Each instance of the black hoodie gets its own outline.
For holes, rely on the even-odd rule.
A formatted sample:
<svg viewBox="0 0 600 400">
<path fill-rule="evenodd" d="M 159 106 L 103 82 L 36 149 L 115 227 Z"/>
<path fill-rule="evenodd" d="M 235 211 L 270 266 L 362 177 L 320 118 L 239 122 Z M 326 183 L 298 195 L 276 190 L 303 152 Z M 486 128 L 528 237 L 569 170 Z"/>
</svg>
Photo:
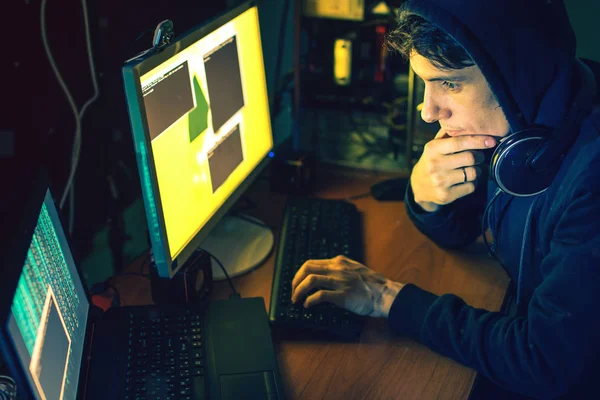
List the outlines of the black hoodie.
<svg viewBox="0 0 600 400">
<path fill-rule="evenodd" d="M 405 285 L 395 300 L 389 315 L 390 329 L 420 341 L 434 350 L 478 371 L 497 384 L 515 392 L 538 398 L 580 398 L 588 386 L 596 390 L 594 379 L 600 371 L 600 244 L 600 112 L 593 110 L 574 134 L 574 143 L 562 160 L 557 174 L 548 190 L 533 197 L 513 197 L 503 192 L 490 206 L 490 226 L 496 242 L 496 251 L 508 274 L 517 284 L 519 300 L 518 313 L 511 315 L 472 308 L 456 296 L 448 294 L 439 297 L 410 284 Z M 536 125 L 554 128 L 565 118 L 580 87 L 575 54 L 576 43 L 563 2 L 554 0 L 409 0 L 404 7 L 437 25 L 460 43 L 480 68 L 501 105 L 513 132 Z M 481 233 L 481 216 L 497 186 L 490 181 L 481 183 L 474 194 L 465 197 L 432 213 L 425 213 L 414 201 L 411 187 L 407 187 L 406 204 L 409 215 L 417 227 L 440 246 L 454 248 L 471 244 Z"/>
</svg>

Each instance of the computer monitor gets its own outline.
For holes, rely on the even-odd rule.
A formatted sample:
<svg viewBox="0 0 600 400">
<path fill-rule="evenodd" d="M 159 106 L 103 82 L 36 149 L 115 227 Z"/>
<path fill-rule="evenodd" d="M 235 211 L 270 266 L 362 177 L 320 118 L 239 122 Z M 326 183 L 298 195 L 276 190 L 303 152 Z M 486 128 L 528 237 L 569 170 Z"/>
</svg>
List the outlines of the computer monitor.
<svg viewBox="0 0 600 400">
<path fill-rule="evenodd" d="M 2 309 L 0 319 L 4 325 L 0 329 L 0 343 L 7 363 L 11 364 L 13 373 L 20 385 L 17 389 L 23 398 L 48 399 L 77 399 L 81 389 L 80 382 L 83 365 L 84 348 L 90 304 L 60 221 L 58 211 L 49 190 L 34 184 L 25 212 L 17 211 L 24 222 L 19 223 L 20 232 L 14 232 L 16 236 L 21 235 L 20 239 L 13 241 L 18 249 L 10 248 L 5 272 L 6 276 L 3 282 L 2 305 L 10 304 L 10 310 Z M 10 285 L 16 283 L 16 287 Z"/>
<path fill-rule="evenodd" d="M 154 261 L 160 278 L 172 277 L 200 247 L 221 260 L 230 276 L 236 276 L 260 264 L 270 253 L 274 242 L 272 232 L 262 224 L 225 214 L 268 163 L 273 143 L 257 6 L 253 0 L 211 21 L 164 46 L 128 61 L 123 68 L 123 76 Z M 213 263 L 214 279 L 224 278 L 224 274 Z"/>
</svg>

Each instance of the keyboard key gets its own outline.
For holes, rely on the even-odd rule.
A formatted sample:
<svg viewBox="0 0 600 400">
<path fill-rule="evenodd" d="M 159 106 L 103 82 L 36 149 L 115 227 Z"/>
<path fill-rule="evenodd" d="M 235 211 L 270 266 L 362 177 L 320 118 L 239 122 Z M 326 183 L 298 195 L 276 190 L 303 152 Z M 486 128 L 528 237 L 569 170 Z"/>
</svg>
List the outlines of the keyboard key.
<svg viewBox="0 0 600 400">
<path fill-rule="evenodd" d="M 328 319 L 324 313 L 322 312 L 318 312 L 317 315 L 316 320 L 317 320 L 319 324 L 323 325 L 327 325 L 328 321 Z"/>
<path fill-rule="evenodd" d="M 179 381 L 179 385 L 182 387 L 187 387 L 191 386 L 192 382 L 193 381 L 189 378 L 184 378 Z"/>
<path fill-rule="evenodd" d="M 300 321 L 301 319 L 301 314 L 299 313 L 292 313 L 288 314 L 288 320 L 293 321 Z"/>
<path fill-rule="evenodd" d="M 203 357 L 202 350 L 196 349 L 195 349 L 191 352 L 193 360 L 194 359 L 201 359 Z"/>
<path fill-rule="evenodd" d="M 311 322 L 311 324 L 314 320 L 314 316 L 312 312 L 307 310 L 305 310 L 302 315 L 302 320 L 304 321 Z"/>
</svg>

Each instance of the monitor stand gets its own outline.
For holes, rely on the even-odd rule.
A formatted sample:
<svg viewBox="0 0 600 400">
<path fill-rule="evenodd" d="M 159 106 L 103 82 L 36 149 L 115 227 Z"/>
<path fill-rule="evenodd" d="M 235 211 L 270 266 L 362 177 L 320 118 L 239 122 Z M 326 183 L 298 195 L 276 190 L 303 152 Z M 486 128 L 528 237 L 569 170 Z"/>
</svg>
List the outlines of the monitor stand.
<svg viewBox="0 0 600 400">
<path fill-rule="evenodd" d="M 231 278 L 241 275 L 250 271 L 261 265 L 270 254 L 274 246 L 274 236 L 272 230 L 260 220 L 246 215 L 236 216 L 229 215 L 222 218 L 199 247 L 216 257 L 222 264 Z M 216 261 L 211 259 L 213 275 L 213 280 L 219 281 L 227 278 Z"/>
</svg>

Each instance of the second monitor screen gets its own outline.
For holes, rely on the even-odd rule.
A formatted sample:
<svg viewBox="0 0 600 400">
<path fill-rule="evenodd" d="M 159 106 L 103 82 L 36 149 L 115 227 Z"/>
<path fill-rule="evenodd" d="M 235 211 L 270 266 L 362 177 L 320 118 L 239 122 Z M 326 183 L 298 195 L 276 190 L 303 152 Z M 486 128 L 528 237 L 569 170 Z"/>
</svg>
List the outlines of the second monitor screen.
<svg viewBox="0 0 600 400">
<path fill-rule="evenodd" d="M 266 155 L 273 146 L 257 12 L 256 8 L 252 8 L 209 34 L 141 77 L 141 85 L 160 197 L 171 258 L 175 258 L 181 251 Z"/>
</svg>

